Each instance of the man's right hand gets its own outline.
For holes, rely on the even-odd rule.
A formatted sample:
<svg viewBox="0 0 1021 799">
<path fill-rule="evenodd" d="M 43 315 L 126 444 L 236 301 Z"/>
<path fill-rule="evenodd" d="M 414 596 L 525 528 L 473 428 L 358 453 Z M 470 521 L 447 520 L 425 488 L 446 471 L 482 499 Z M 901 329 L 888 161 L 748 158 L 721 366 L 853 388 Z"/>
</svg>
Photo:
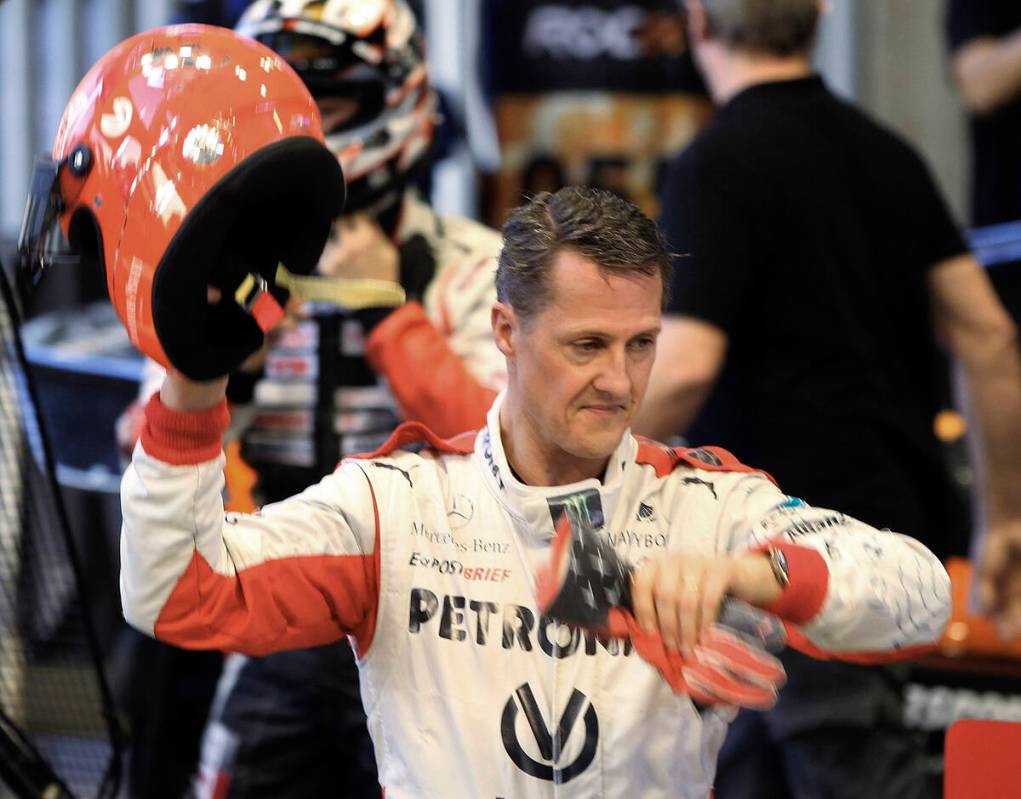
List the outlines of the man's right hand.
<svg viewBox="0 0 1021 799">
<path fill-rule="evenodd" d="M 203 410 L 219 404 L 225 396 L 228 377 L 226 376 L 209 381 L 195 382 L 172 370 L 168 370 L 160 390 L 160 400 L 166 408 L 179 411 L 190 411 Z M 207 300 L 210 305 L 217 305 L 222 299 L 222 292 L 214 286 L 207 286 Z"/>
</svg>

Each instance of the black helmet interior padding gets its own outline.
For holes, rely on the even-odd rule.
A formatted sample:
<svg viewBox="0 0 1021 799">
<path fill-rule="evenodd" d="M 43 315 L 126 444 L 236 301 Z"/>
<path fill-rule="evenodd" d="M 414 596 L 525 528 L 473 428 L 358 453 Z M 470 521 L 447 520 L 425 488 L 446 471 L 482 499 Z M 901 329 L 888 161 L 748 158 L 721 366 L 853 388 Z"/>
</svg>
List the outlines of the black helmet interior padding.
<svg viewBox="0 0 1021 799">
<path fill-rule="evenodd" d="M 261 346 L 263 334 L 253 318 L 233 300 L 234 291 L 248 273 L 258 273 L 265 277 L 275 298 L 283 305 L 288 293 L 273 284 L 280 261 L 294 274 L 308 274 L 314 271 L 336 217 L 343 211 L 345 192 L 342 170 L 335 155 L 313 137 L 287 138 L 262 148 L 232 169 L 203 197 L 180 226 L 157 267 L 153 284 L 152 315 L 156 332 L 171 365 L 192 380 L 207 380 L 227 374 Z M 207 302 L 207 284 L 221 289 L 224 298 L 215 306 Z"/>
</svg>

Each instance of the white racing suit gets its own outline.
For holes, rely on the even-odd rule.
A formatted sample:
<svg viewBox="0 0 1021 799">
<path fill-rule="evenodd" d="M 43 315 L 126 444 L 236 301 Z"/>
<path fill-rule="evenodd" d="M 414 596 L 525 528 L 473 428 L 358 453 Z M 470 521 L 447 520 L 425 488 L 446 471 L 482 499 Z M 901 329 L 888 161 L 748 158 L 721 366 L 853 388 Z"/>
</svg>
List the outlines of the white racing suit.
<svg viewBox="0 0 1021 799">
<path fill-rule="evenodd" d="M 916 540 L 867 526 L 835 511 L 812 508 L 781 493 L 766 475 L 746 469 L 721 449 L 676 451 L 626 435 L 610 460 L 604 477 L 556 487 L 529 487 L 515 480 L 500 443 L 498 398 L 481 433 L 412 453 L 395 447 L 428 436 L 417 426 L 404 426 L 381 455 L 350 460 L 303 494 L 249 515 L 224 515 L 221 499 L 223 457 L 214 456 L 227 415 L 223 408 L 186 414 L 169 411 L 154 399 L 124 482 L 121 591 L 125 616 L 138 629 L 181 646 L 263 653 L 351 636 L 358 654 L 362 694 L 386 799 L 536 799 L 554 797 L 708 797 L 717 754 L 733 710 L 718 706 L 699 711 L 686 696 L 673 694 L 664 680 L 624 642 L 601 642 L 538 616 L 533 574 L 549 553 L 554 509 L 584 513 L 632 563 L 664 551 L 735 552 L 778 541 L 790 565 L 790 585 L 771 610 L 789 621 L 791 635 L 809 652 L 869 660 L 934 642 L 949 614 L 949 578 L 938 560 Z"/>
</svg>

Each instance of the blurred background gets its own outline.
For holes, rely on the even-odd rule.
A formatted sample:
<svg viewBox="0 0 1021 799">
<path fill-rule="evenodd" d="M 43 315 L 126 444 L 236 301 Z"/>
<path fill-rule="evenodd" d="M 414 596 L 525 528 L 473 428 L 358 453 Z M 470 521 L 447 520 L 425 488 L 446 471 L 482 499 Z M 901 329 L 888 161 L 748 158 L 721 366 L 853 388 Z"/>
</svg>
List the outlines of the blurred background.
<svg viewBox="0 0 1021 799">
<path fill-rule="evenodd" d="M 500 209 L 487 207 L 484 179 L 501 171 L 501 156 L 496 125 L 500 116 L 499 93 L 542 94 L 550 90 L 594 92 L 593 78 L 617 71 L 617 86 L 602 86 L 635 94 L 649 93 L 650 81 L 636 78 L 639 49 L 631 34 L 651 14 L 676 10 L 674 2 L 508 2 L 504 0 L 419 0 L 416 4 L 426 29 L 430 75 L 447 100 L 445 110 L 454 140 L 436 169 L 440 176 L 432 199 L 442 209 L 499 220 Z M 20 225 L 34 155 L 48 151 L 67 98 L 88 67 L 113 45 L 132 34 L 184 14 L 197 19 L 228 21 L 237 3 L 177 3 L 164 0 L 7 0 L 0 4 L 0 165 L 0 236 L 10 242 Z M 818 67 L 834 90 L 852 99 L 917 145 L 929 159 L 951 204 L 965 222 L 967 158 L 965 115 L 953 89 L 944 33 L 944 3 L 927 0 L 833 0 L 823 23 L 817 54 Z M 672 64 L 673 73 L 661 73 L 654 90 L 666 96 L 692 90 L 683 68 Z M 662 128 L 664 155 L 675 152 L 695 130 L 673 119 L 673 127 Z M 522 56 L 533 64 L 531 73 L 514 68 Z M 666 52 L 684 45 L 667 41 L 659 46 Z M 564 64 L 586 64 L 590 67 L 564 71 Z M 514 34 L 528 34 L 527 42 L 513 42 Z M 583 176 L 569 170 L 567 177 L 576 182 Z"/>
</svg>

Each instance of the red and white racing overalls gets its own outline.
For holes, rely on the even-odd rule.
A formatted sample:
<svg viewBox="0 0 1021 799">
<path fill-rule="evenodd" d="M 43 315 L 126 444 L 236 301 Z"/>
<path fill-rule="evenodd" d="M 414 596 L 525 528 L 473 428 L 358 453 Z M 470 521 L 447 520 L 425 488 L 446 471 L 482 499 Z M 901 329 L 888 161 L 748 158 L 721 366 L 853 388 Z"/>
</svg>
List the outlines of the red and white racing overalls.
<svg viewBox="0 0 1021 799">
<path fill-rule="evenodd" d="M 227 423 L 224 407 L 193 413 L 170 412 L 154 398 L 122 488 L 123 517 L 121 590 L 125 617 L 140 630 L 180 646 L 259 653 L 315 645 L 351 635 L 358 652 L 362 694 L 387 799 L 603 797 L 708 797 L 717 753 L 734 710 L 720 705 L 699 711 L 686 695 L 675 695 L 652 667 L 622 641 L 600 641 L 539 616 L 535 598 L 535 568 L 549 556 L 553 511 L 566 504 L 588 517 L 632 563 L 669 550 L 722 553 L 761 547 L 767 540 L 786 551 L 791 583 L 772 610 L 787 621 L 799 646 L 815 654 L 870 659 L 934 642 L 949 614 L 949 580 L 939 561 L 917 541 L 784 496 L 766 475 L 746 469 L 721 449 L 673 450 L 626 435 L 610 459 L 604 477 L 556 487 L 527 487 L 513 476 L 500 441 L 498 397 L 481 432 L 445 444 L 416 426 L 403 426 L 383 455 L 344 461 L 335 472 L 301 494 L 250 515 L 223 514 L 220 436 Z M 431 446 L 413 454 L 398 445 L 430 438 Z"/>
</svg>

